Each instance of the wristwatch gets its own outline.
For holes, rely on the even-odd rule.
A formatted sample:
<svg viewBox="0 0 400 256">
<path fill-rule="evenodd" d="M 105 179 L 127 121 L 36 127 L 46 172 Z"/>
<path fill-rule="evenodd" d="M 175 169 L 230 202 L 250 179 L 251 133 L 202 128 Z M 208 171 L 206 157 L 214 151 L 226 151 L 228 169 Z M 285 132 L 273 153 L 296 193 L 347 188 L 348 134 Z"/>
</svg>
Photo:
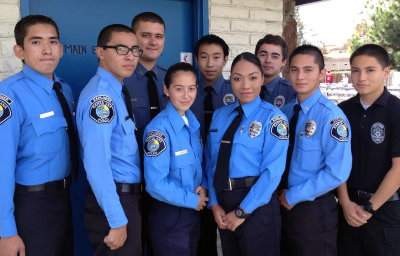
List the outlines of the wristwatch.
<svg viewBox="0 0 400 256">
<path fill-rule="evenodd" d="M 239 218 L 243 219 L 247 217 L 248 217 L 249 214 L 246 214 L 242 208 L 239 207 L 235 209 L 234 212 L 236 217 Z"/>
<path fill-rule="evenodd" d="M 362 205 L 363 209 L 373 215 L 374 214 L 377 212 L 373 209 L 372 204 L 370 201 L 367 201 L 366 203 Z"/>
</svg>

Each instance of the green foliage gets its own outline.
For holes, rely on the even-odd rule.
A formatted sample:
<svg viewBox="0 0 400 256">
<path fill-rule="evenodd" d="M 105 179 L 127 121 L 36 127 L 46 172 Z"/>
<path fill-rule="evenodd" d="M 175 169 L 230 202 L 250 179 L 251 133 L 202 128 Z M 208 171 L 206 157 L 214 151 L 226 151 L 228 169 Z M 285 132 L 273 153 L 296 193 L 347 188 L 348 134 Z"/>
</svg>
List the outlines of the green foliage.
<svg viewBox="0 0 400 256">
<path fill-rule="evenodd" d="M 365 43 L 376 43 L 386 48 L 391 55 L 393 63 L 393 68 L 400 70 L 400 0 L 380 0 L 373 3 L 369 2 L 365 7 L 373 12 L 370 18 L 370 22 L 364 22 L 358 25 L 356 30 L 349 42 L 351 50 L 352 50 Z"/>
</svg>

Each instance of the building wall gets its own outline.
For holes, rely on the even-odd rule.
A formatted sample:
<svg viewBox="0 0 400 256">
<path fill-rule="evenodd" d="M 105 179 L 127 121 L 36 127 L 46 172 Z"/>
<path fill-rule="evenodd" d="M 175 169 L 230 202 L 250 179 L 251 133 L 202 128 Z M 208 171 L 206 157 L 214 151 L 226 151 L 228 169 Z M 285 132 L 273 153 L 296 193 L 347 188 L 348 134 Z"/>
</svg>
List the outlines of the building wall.
<svg viewBox="0 0 400 256">
<path fill-rule="evenodd" d="M 231 49 L 229 61 L 225 68 L 227 76 L 232 59 L 238 54 L 244 51 L 248 51 L 253 52 L 257 41 L 267 33 L 282 34 L 283 6 L 283 0 L 209 0 L 209 31 L 222 37 L 227 42 Z M 20 0 L 0 0 L 0 80 L 13 73 L 17 72 L 22 66 L 20 61 L 14 57 L 12 48 L 14 44 L 13 29 L 20 16 L 20 12 L 19 8 L 20 4 Z"/>
<path fill-rule="evenodd" d="M 230 47 L 230 54 L 228 63 L 225 68 L 225 77 L 229 72 L 231 62 L 235 56 L 244 51 L 254 52 L 257 41 L 267 33 L 277 34 L 282 35 L 283 9 L 283 0 L 209 0 L 209 32 L 217 35 L 221 37 L 227 42 Z"/>
<path fill-rule="evenodd" d="M 20 16 L 19 7 L 19 0 L 0 0 L 0 80 L 15 72 L 19 70 L 22 66 L 21 62 L 14 56 L 13 51 L 13 47 L 15 43 L 14 37 L 13 33 L 14 27 Z"/>
</svg>

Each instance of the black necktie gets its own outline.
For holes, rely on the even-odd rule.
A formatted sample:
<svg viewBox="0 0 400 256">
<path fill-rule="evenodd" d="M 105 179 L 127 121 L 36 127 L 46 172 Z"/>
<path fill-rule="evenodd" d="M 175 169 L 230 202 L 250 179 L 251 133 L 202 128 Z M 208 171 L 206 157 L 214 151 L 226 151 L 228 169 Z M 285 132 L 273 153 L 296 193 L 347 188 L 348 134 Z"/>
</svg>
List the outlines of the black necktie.
<svg viewBox="0 0 400 256">
<path fill-rule="evenodd" d="M 262 85 L 261 88 L 260 93 L 259 95 L 261 99 L 265 100 L 267 92 L 266 86 L 264 85 Z"/>
<path fill-rule="evenodd" d="M 159 113 L 160 109 L 159 99 L 158 97 L 157 86 L 154 80 L 155 74 L 152 70 L 148 71 L 145 74 L 148 79 L 147 87 L 149 100 L 150 108 L 150 112 L 151 118 L 153 118 Z"/>
<path fill-rule="evenodd" d="M 204 88 L 205 95 L 203 105 L 204 103 L 204 117 L 205 129 L 206 133 L 208 132 L 212 117 L 214 109 L 212 99 L 212 95 L 213 87 L 209 86 L 208 86 Z"/>
<path fill-rule="evenodd" d="M 287 153 L 286 163 L 285 168 L 280 185 L 280 189 L 284 189 L 288 188 L 288 178 L 292 155 L 294 147 L 295 139 L 295 134 L 300 109 L 301 111 L 301 107 L 299 104 L 295 104 L 293 108 L 293 115 L 290 120 L 289 125 L 289 143 Z"/>
<path fill-rule="evenodd" d="M 133 121 L 134 121 L 134 117 L 132 108 L 132 104 L 130 94 L 126 86 L 124 85 L 122 85 L 122 92 L 124 100 L 127 110 L 128 114 L 128 118 L 129 118 Z"/>
<path fill-rule="evenodd" d="M 223 191 L 223 190 L 228 188 L 229 170 L 229 166 L 233 140 L 234 135 L 239 126 L 243 116 L 243 111 L 240 105 L 235 110 L 239 113 L 234 119 L 224 134 L 223 138 L 222 138 L 219 150 L 214 181 L 214 186 L 217 192 Z"/>
<path fill-rule="evenodd" d="M 73 180 L 77 178 L 78 174 L 78 139 L 74 123 L 72 114 L 67 102 L 66 98 L 62 92 L 62 88 L 60 83 L 56 81 L 53 85 L 53 88 L 55 92 L 62 109 L 65 120 L 66 119 L 68 127 L 67 130 L 69 141 L 70 150 L 71 168 L 71 176 Z"/>
</svg>

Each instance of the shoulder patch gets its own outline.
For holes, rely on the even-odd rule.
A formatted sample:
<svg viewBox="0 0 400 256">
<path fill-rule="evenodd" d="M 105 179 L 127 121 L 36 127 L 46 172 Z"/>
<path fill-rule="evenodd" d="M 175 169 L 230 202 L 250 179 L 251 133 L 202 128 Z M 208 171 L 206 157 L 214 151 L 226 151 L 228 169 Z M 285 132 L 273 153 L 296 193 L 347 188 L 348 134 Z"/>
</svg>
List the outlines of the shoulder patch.
<svg viewBox="0 0 400 256">
<path fill-rule="evenodd" d="M 90 100 L 91 105 L 90 106 L 90 116 L 97 124 L 109 123 L 111 122 L 114 116 L 114 106 L 112 100 L 109 96 L 103 95 L 99 95 L 94 97 Z"/>
<path fill-rule="evenodd" d="M 270 132 L 271 134 L 279 139 L 283 140 L 287 140 L 289 138 L 289 134 L 288 123 L 285 119 L 278 115 L 271 120 L 271 125 Z"/>
<path fill-rule="evenodd" d="M 153 157 L 160 155 L 166 148 L 166 141 L 165 143 L 166 136 L 162 133 L 159 131 L 152 131 L 147 134 L 147 135 L 144 142 L 144 152 L 146 156 Z"/>
<path fill-rule="evenodd" d="M 283 95 L 279 95 L 275 97 L 273 104 L 274 105 L 279 108 L 280 108 L 285 105 L 286 101 L 285 97 Z"/>
<path fill-rule="evenodd" d="M 10 105 L 12 102 L 12 100 L 8 97 L 6 95 L 0 94 L 0 125 L 7 121 L 12 115 L 12 111 Z"/>
<path fill-rule="evenodd" d="M 234 103 L 235 101 L 235 97 L 232 93 L 228 93 L 223 96 L 223 101 L 224 105 L 228 105 Z"/>
<path fill-rule="evenodd" d="M 330 133 L 333 138 L 341 142 L 343 142 L 348 141 L 349 137 L 349 129 L 347 125 L 343 119 L 342 118 L 338 118 L 336 119 L 335 119 L 330 122 L 331 126 L 331 130 Z"/>
</svg>

